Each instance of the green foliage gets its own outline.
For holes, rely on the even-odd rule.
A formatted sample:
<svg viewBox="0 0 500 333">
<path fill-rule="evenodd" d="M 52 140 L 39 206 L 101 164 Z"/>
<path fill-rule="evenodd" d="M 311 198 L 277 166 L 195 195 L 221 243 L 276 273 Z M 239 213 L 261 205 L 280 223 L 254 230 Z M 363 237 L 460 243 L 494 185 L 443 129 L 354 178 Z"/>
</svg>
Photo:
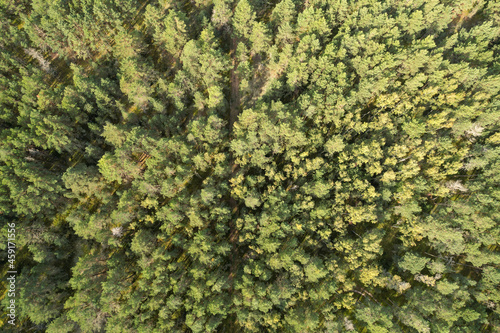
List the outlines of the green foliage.
<svg viewBox="0 0 500 333">
<path fill-rule="evenodd" d="M 0 111 L 0 214 L 4 223 L 16 222 L 16 232 L 19 310 L 15 329 L 2 318 L 2 330 L 62 332 L 497 332 L 500 328 L 500 212 L 500 103 L 500 8 L 496 1 L 333 1 L 224 1 L 34 1 L 0 1 Z M 0 257 L 7 268 L 7 250 Z M 2 305 L 9 301 L 3 292 Z"/>
</svg>

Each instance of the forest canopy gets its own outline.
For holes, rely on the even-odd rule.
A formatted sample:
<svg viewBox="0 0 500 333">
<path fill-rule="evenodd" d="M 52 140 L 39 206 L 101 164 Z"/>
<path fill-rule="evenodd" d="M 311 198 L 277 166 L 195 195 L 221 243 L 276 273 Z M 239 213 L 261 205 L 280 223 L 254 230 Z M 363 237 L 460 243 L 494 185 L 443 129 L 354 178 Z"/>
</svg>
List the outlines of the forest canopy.
<svg viewBox="0 0 500 333">
<path fill-rule="evenodd" d="M 0 190 L 1 330 L 5 332 L 140 332 L 279 332 L 453 333 L 500 332 L 500 2 L 481 0 L 236 0 L 0 0 Z M 15 223 L 16 317 L 14 326 L 7 315 L 9 281 L 8 228 Z"/>
</svg>

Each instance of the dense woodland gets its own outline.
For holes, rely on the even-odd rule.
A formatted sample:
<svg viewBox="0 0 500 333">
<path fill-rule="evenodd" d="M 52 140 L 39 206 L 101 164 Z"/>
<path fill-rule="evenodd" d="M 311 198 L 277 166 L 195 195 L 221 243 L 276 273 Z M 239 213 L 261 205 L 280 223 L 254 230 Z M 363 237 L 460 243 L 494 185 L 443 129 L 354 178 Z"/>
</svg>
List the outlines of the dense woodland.
<svg viewBox="0 0 500 333">
<path fill-rule="evenodd" d="M 170 332 L 389 332 L 500 332 L 500 2 L 496 0 L 237 0 L 0 0 L 0 221 L 2 332 Z M 6 323 L 7 223 L 16 222 L 17 266 L 16 327 Z"/>
</svg>

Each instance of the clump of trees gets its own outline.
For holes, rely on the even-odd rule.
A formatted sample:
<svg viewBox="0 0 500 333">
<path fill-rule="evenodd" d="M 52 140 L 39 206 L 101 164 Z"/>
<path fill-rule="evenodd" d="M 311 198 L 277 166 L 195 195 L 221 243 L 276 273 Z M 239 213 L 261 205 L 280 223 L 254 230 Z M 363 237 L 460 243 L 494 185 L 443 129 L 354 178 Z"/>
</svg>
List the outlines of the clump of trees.
<svg viewBox="0 0 500 333">
<path fill-rule="evenodd" d="M 16 327 L 1 319 L 4 331 L 79 332 L 493 332 L 500 330 L 500 103 L 500 7 L 496 1 L 460 0 L 373 1 L 220 0 L 192 1 L 0 1 L 0 117 L 0 218 L 3 224 L 16 222 L 18 286 Z M 3 277 L 7 271 L 7 251 L 1 251 Z M 1 232 L 0 247 L 6 249 L 7 232 Z M 8 301 L 3 284 L 1 301 L 5 309 Z"/>
</svg>

